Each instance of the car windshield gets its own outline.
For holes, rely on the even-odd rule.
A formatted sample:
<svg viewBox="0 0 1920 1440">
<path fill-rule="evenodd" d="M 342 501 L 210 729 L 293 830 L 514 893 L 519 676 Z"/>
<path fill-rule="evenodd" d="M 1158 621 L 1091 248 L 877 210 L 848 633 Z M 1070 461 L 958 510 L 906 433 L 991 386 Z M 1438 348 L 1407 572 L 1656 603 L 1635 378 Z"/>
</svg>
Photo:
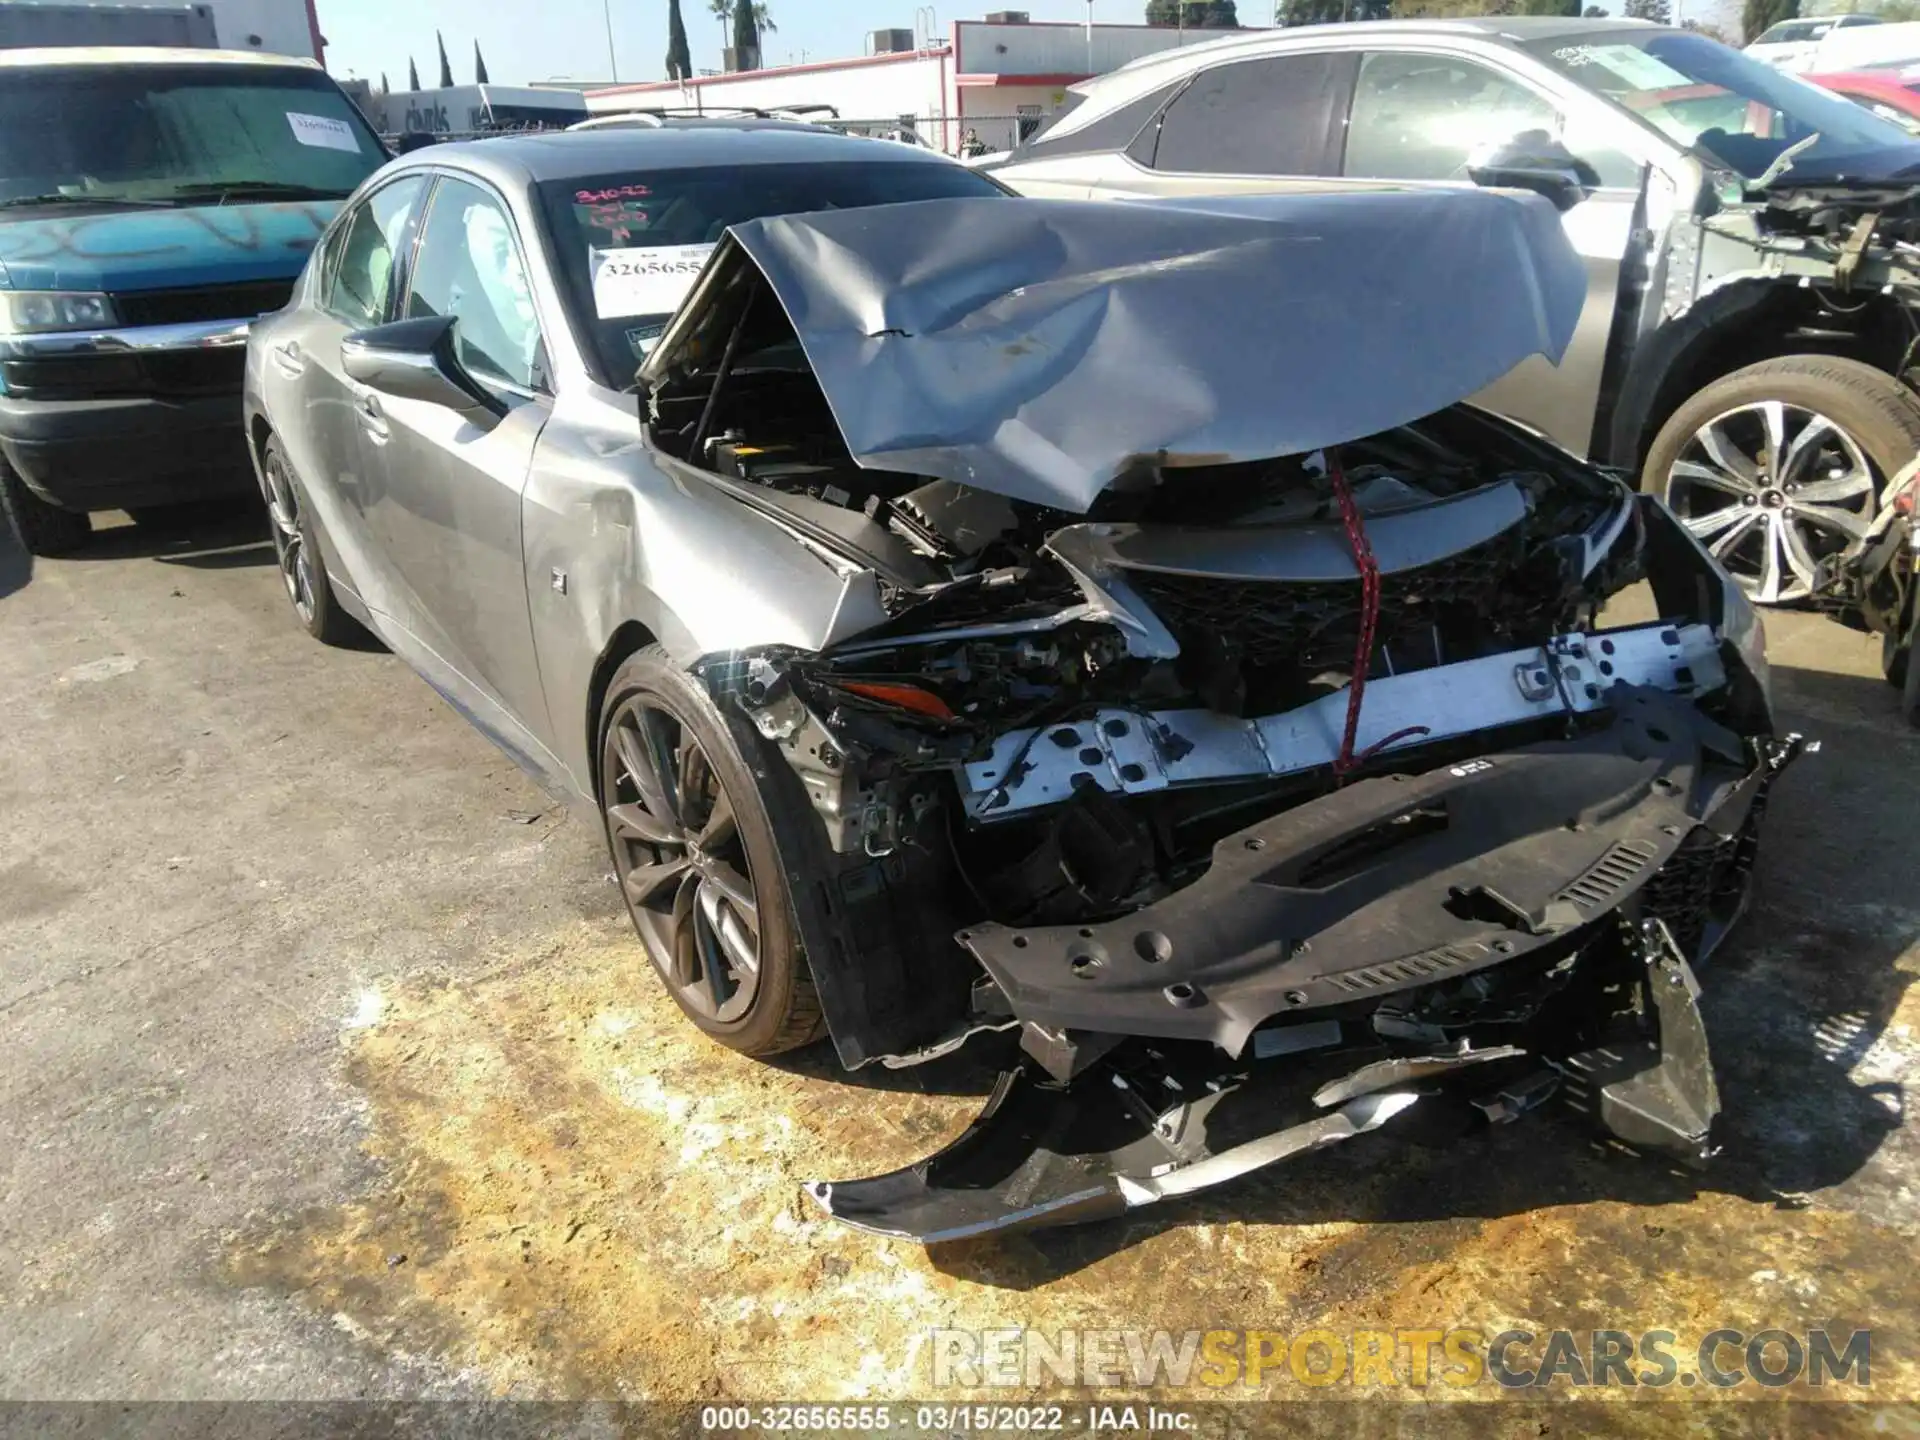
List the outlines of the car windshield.
<svg viewBox="0 0 1920 1440">
<path fill-rule="evenodd" d="M 1816 41 L 1822 38 L 1836 27 L 1836 20 L 1802 20 L 1787 22 L 1773 26 L 1756 39 L 1755 44 L 1794 43 Z"/>
<path fill-rule="evenodd" d="M 387 158 L 368 124 L 338 87 L 317 70 L 230 64 L 70 66 L 0 71 L 0 203 L 206 204 L 247 199 L 342 197 Z"/>
<path fill-rule="evenodd" d="M 879 160 L 776 166 L 755 165 L 624 172 L 543 184 L 538 189 L 562 268 L 561 284 L 579 333 L 590 338 L 591 358 L 602 382 L 621 388 L 631 383 L 636 366 L 659 337 L 728 226 L 767 216 L 835 210 L 921 200 L 1006 194 L 998 184 L 957 164 Z"/>
<path fill-rule="evenodd" d="M 1591 42 L 1573 43 L 1564 38 L 1527 43 L 1528 51 L 1717 165 L 1752 180 L 1762 177 L 1786 148 L 1812 141 L 1795 155 L 1782 184 L 1886 179 L 1920 173 L 1920 146 L 1900 128 L 1832 92 L 1781 72 L 1706 37 L 1688 32 L 1622 30 L 1606 32 Z"/>
</svg>

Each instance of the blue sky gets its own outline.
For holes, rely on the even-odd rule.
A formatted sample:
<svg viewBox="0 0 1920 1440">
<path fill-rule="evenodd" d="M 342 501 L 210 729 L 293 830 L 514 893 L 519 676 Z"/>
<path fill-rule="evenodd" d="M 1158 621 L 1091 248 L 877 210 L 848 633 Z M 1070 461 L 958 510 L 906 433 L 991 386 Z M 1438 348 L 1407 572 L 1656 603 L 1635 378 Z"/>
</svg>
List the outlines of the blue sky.
<svg viewBox="0 0 1920 1440">
<path fill-rule="evenodd" d="M 384 71 L 395 88 L 403 88 L 410 54 L 429 87 L 438 78 L 434 31 L 443 31 L 457 83 L 471 82 L 473 43 L 478 39 L 494 83 L 518 83 L 562 77 L 607 79 L 608 52 L 602 0 L 316 0 L 321 29 L 329 42 L 328 63 L 335 74 L 375 80 Z M 861 53 L 867 30 L 914 24 L 915 0 L 766 0 L 778 30 L 764 39 L 766 63 L 831 59 Z M 661 78 L 666 42 L 666 0 L 610 0 L 620 77 L 624 80 Z M 696 69 L 718 68 L 722 24 L 709 13 L 708 0 L 681 0 Z M 1024 0 L 1034 20 L 1084 20 L 1087 10 L 1082 0 Z M 1144 0 L 1096 0 L 1095 20 L 1138 24 L 1143 18 Z M 974 8 L 937 11 L 941 33 L 957 18 L 974 18 L 1020 0 L 991 0 Z M 1257 0 L 1244 16 L 1253 21 Z"/>
</svg>

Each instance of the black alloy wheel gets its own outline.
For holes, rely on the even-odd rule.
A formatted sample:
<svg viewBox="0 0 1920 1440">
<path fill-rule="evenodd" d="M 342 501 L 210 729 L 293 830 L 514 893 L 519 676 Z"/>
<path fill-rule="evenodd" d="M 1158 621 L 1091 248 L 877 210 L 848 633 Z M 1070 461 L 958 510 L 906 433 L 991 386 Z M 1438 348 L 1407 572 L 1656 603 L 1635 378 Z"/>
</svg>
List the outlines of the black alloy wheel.
<svg viewBox="0 0 1920 1440">
<path fill-rule="evenodd" d="M 262 492 L 269 514 L 272 541 L 281 580 L 304 630 L 323 643 L 336 646 L 353 646 L 365 641 L 367 633 L 357 620 L 342 608 L 328 579 L 315 527 L 277 436 L 267 440 L 261 459 Z"/>
<path fill-rule="evenodd" d="M 700 1029 L 736 1049 L 756 1056 L 790 1049 L 819 1037 L 821 1029 L 818 1001 L 798 946 L 766 803 L 720 714 L 698 684 L 654 648 L 629 659 L 611 685 L 602 725 L 600 793 L 616 878 L 648 955 L 675 1002 Z"/>
</svg>

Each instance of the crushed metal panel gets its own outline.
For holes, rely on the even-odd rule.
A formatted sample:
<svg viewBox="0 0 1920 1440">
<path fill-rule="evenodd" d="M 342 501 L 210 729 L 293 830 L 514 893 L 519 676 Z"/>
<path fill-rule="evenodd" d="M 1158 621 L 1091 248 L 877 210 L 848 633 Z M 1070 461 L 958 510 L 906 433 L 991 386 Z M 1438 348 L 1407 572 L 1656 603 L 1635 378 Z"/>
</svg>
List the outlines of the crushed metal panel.
<svg viewBox="0 0 1920 1440">
<path fill-rule="evenodd" d="M 1308 452 L 1408 423 L 1471 395 L 1534 353 L 1557 360 L 1571 337 L 1586 291 L 1585 273 L 1550 205 L 1536 197 L 1467 189 L 1119 203 L 995 198 L 952 199 L 756 220 L 728 232 L 770 283 L 794 326 L 853 458 L 865 466 L 935 476 L 1077 514 L 1119 476 L 1144 464 L 1215 464 Z M 675 363 L 702 297 L 698 290 L 641 373 L 655 380 Z"/>
</svg>

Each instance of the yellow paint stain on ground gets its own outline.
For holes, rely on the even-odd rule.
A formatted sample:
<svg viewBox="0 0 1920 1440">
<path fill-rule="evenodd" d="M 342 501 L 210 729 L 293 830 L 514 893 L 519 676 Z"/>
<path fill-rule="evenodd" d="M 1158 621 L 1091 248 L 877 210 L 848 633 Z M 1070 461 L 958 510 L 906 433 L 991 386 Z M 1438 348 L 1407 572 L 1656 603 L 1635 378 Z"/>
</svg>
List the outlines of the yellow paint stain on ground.
<svg viewBox="0 0 1920 1440">
<path fill-rule="evenodd" d="M 1792 1211 L 1712 1192 L 1624 1202 L 1604 1187 L 1649 1184 L 1645 1160 L 1597 1157 L 1564 1127 L 1509 1127 L 1494 1150 L 1421 1149 L 1382 1135 L 1121 1224 L 926 1250 L 853 1232 L 821 1216 L 799 1184 L 888 1170 L 934 1150 L 978 1113 L 987 1076 L 969 1093 L 918 1093 L 914 1071 L 887 1078 L 891 1091 L 839 1074 L 827 1052 L 782 1067 L 743 1059 L 703 1039 L 664 996 L 629 933 L 611 923 L 584 923 L 548 952 L 512 961 L 467 984 L 424 984 L 386 994 L 378 1021 L 345 1033 L 345 1077 L 369 1102 L 370 1187 L 351 1203 L 280 1217 L 231 1239 L 224 1268 L 230 1282 L 294 1296 L 367 1344 L 478 1372 L 502 1395 L 673 1399 L 898 1398 L 933 1394 L 928 1335 L 933 1328 L 1342 1329 L 1671 1328 L 1688 1343 L 1712 1327 L 1878 1326 L 1873 1399 L 1920 1395 L 1906 1345 L 1920 1300 L 1902 1240 L 1845 1210 Z M 1516 1160 L 1579 1173 L 1594 1198 L 1500 1210 L 1504 1196 L 1434 1208 L 1429 1191 Z M 1305 1395 L 1280 1369 L 1257 1390 L 1185 1391 L 1187 1399 Z M 1431 1399 L 1503 1398 L 1490 1383 L 1468 1392 L 1432 1387 Z M 1751 1387 L 1714 1398 L 1778 1397 Z"/>
</svg>

